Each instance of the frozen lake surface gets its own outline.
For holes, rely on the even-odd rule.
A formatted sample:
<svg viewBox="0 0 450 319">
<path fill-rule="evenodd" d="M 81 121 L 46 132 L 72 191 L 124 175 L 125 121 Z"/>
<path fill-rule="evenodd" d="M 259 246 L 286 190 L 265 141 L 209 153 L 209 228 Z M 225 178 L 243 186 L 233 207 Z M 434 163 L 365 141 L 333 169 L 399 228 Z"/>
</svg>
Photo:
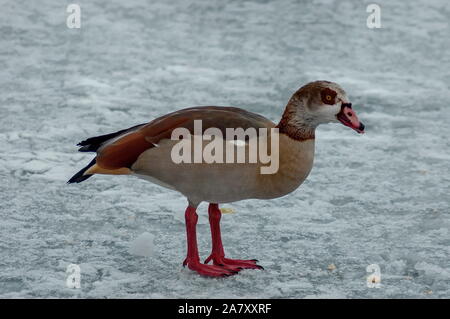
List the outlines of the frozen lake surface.
<svg viewBox="0 0 450 319">
<path fill-rule="evenodd" d="M 81 29 L 68 29 L 65 24 L 67 2 L 54 0 L 3 0 L 0 12 L 0 240 L 0 298 L 26 297 L 131 298 L 338 298 L 373 297 L 450 298 L 450 140 L 450 68 L 450 1 L 376 1 L 381 7 L 382 29 L 367 29 L 366 1 L 131 1 L 83 1 L 81 9 Z M 367 125 L 364 137 L 341 125 L 320 126 L 317 133 L 315 166 L 308 180 L 295 193 L 270 201 L 250 200 L 224 205 L 237 211 L 222 218 L 224 246 L 229 258 L 258 258 L 265 271 L 246 270 L 228 279 L 206 279 L 180 266 L 185 256 L 184 198 L 178 194 L 133 177 L 96 176 L 81 184 L 65 185 L 66 180 L 91 160 L 92 154 L 78 153 L 75 144 L 88 137 L 112 132 L 148 121 L 173 110 L 196 105 L 234 105 L 278 120 L 290 95 L 306 82 L 321 79 L 335 81 L 345 88 L 360 119 Z M 200 206 L 199 245 L 202 258 L 209 256 L 210 236 L 205 203 Z M 81 267 L 81 289 L 66 288 L 66 267 L 73 262 Z M 381 289 L 366 287 L 367 265 L 378 264 L 381 269 Z M 146 247 L 143 237 L 153 240 Z"/>
</svg>

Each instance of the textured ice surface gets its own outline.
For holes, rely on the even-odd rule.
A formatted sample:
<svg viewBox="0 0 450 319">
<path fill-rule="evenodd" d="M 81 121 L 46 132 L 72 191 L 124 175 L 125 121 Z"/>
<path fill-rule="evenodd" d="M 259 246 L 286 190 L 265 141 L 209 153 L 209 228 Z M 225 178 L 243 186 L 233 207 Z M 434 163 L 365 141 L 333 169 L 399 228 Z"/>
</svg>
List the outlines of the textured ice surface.
<svg viewBox="0 0 450 319">
<path fill-rule="evenodd" d="M 0 297 L 145 297 L 224 298 L 411 297 L 450 297 L 450 220 L 449 215 L 450 103 L 450 1 L 377 1 L 382 9 L 382 30 L 366 29 L 366 1 L 111 1 L 82 1 L 82 28 L 74 31 L 65 27 L 67 1 L 47 0 L 36 1 L 2 0 L 0 14 Z M 75 144 L 84 138 L 122 129 L 184 107 L 198 105 L 235 105 L 277 120 L 288 98 L 301 85 L 318 78 L 336 81 L 346 89 L 361 120 L 367 125 L 364 137 L 341 125 L 329 125 L 318 128 L 315 165 L 309 178 L 295 193 L 270 201 L 247 200 L 229 205 L 237 213 L 224 215 L 222 224 L 226 253 L 233 258 L 258 258 L 266 271 L 247 270 L 234 277 L 219 280 L 200 277 L 180 265 L 185 257 L 184 211 L 186 202 L 179 194 L 131 177 L 96 176 L 81 184 L 65 185 L 68 178 L 91 160 L 92 155 L 77 153 Z M 132 241 L 146 231 L 154 236 L 155 252 L 146 259 L 128 253 Z M 198 209 L 202 221 L 198 227 L 200 252 L 204 259 L 210 252 L 210 236 L 205 203 Z M 74 263 L 81 266 L 81 290 L 66 289 L 66 266 Z M 366 288 L 366 266 L 376 263 L 381 267 L 381 289 Z M 332 263 L 336 270 L 327 270 Z"/>
<path fill-rule="evenodd" d="M 154 236 L 148 232 L 144 232 L 144 233 L 140 235 L 134 240 L 132 242 L 128 251 L 132 254 L 137 256 L 148 257 L 152 256 L 154 252 Z"/>
</svg>

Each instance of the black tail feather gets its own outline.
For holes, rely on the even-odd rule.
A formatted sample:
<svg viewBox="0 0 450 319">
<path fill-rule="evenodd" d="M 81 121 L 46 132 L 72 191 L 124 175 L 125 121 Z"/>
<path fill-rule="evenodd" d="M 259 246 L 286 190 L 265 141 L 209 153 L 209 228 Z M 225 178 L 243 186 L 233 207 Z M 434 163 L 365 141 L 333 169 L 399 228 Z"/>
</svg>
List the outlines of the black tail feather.
<svg viewBox="0 0 450 319">
<path fill-rule="evenodd" d="M 89 138 L 77 144 L 80 147 L 79 152 L 95 152 L 107 141 L 146 124 L 140 124 L 127 129 L 112 133 L 94 137 Z M 73 183 L 79 183 L 87 179 L 93 175 L 83 175 L 87 170 L 97 162 L 95 157 L 89 164 L 77 173 L 67 182 L 68 184 Z"/>
<path fill-rule="evenodd" d="M 93 175 L 83 175 L 89 168 L 95 164 L 96 164 L 96 158 L 94 158 L 89 164 L 77 173 L 67 182 L 68 184 L 75 183 L 79 183 L 87 179 Z"/>
<path fill-rule="evenodd" d="M 138 127 L 143 125 L 144 124 L 140 124 L 127 129 L 112 133 L 94 137 L 89 138 L 77 144 L 77 146 L 81 146 L 82 147 L 78 150 L 81 152 L 96 152 L 101 145 L 105 142 L 115 137 L 125 133 Z"/>
</svg>

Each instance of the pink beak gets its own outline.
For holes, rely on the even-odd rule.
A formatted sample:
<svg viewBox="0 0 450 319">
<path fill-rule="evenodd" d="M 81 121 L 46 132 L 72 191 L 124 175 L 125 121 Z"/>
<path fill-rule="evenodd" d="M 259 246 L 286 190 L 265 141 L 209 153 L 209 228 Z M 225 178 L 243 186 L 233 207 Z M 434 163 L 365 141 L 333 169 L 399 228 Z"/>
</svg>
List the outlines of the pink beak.
<svg viewBox="0 0 450 319">
<path fill-rule="evenodd" d="M 364 133 L 364 128 L 365 128 L 364 124 L 361 123 L 353 110 L 351 106 L 351 103 L 342 103 L 341 110 L 337 115 L 337 119 L 343 124 L 353 129 L 359 133 Z"/>
</svg>

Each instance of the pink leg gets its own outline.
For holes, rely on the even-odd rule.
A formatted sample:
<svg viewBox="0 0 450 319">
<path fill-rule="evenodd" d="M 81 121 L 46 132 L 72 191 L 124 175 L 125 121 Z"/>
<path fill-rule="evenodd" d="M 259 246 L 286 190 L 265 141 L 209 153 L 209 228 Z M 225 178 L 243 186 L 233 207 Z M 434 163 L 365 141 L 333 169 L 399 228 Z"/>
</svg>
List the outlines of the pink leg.
<svg viewBox="0 0 450 319">
<path fill-rule="evenodd" d="M 196 225 L 198 220 L 198 216 L 196 213 L 196 209 L 190 206 L 188 206 L 185 213 L 186 226 L 187 240 L 187 256 L 183 263 L 183 266 L 188 266 L 188 268 L 195 271 L 201 275 L 207 276 L 218 277 L 229 276 L 238 272 L 222 267 L 210 265 L 201 264 L 200 262 L 197 244 Z"/>
<path fill-rule="evenodd" d="M 238 271 L 242 269 L 263 269 L 263 267 L 256 264 L 257 260 L 256 259 L 250 260 L 241 260 L 231 259 L 225 258 L 225 255 L 222 243 L 221 236 L 220 226 L 221 212 L 219 209 L 218 204 L 210 204 L 208 209 L 212 240 L 212 252 L 210 256 L 205 260 L 205 264 L 212 260 L 214 265 L 221 266 L 227 269 Z"/>
</svg>

